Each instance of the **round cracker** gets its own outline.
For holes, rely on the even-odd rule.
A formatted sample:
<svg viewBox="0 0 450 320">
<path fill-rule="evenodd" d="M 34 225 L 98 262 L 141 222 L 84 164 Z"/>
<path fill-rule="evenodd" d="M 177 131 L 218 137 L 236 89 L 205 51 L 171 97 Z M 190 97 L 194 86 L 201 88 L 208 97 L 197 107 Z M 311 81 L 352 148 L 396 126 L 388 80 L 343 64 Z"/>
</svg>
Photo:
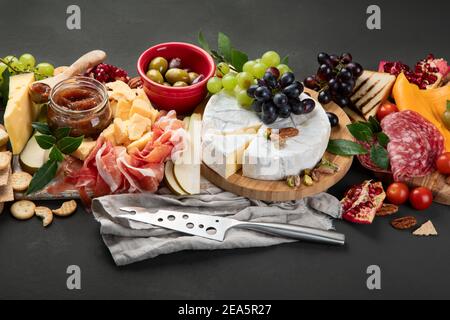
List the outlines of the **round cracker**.
<svg viewBox="0 0 450 320">
<path fill-rule="evenodd" d="M 43 222 L 43 226 L 46 227 L 52 223 L 53 221 L 53 215 L 52 210 L 47 207 L 41 206 L 39 206 L 35 208 L 35 213 L 37 217 L 41 218 Z"/>
<path fill-rule="evenodd" d="M 58 216 L 62 217 L 66 217 L 71 215 L 76 211 L 77 207 L 77 203 L 75 200 L 71 200 L 63 203 L 60 208 L 53 210 L 53 213 Z"/>
<path fill-rule="evenodd" d="M 3 151 L 1 152 L 0 153 L 0 170 L 3 170 L 9 167 L 11 162 L 12 156 L 11 152 L 7 151 Z"/>
<path fill-rule="evenodd" d="M 35 214 L 35 210 L 36 206 L 32 201 L 26 200 L 22 200 L 15 202 L 11 207 L 10 211 L 11 211 L 12 216 L 19 220 L 27 220 L 32 218 Z"/>
<path fill-rule="evenodd" d="M 18 192 L 22 192 L 27 190 L 29 186 L 32 179 L 32 177 L 29 173 L 25 172 L 16 172 L 12 174 L 11 179 L 11 183 L 14 191 Z"/>
</svg>

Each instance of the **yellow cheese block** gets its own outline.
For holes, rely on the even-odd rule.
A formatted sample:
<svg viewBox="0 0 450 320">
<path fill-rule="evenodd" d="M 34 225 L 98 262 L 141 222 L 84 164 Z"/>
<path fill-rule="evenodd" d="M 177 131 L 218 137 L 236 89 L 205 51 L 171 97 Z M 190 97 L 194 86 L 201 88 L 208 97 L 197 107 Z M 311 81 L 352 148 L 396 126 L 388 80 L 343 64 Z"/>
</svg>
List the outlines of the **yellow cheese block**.
<svg viewBox="0 0 450 320">
<path fill-rule="evenodd" d="M 129 119 L 129 116 L 130 110 L 132 106 L 132 102 L 129 101 L 125 99 L 120 99 L 117 103 L 117 104 L 115 108 L 114 118 L 119 118 L 123 120 L 125 120 Z"/>
<path fill-rule="evenodd" d="M 148 131 L 150 132 L 145 133 L 142 137 L 135 141 L 131 143 L 127 146 L 127 149 L 128 153 L 131 153 L 136 151 L 137 150 L 141 151 L 147 144 L 147 143 L 151 141 L 153 136 L 153 132 L 152 131 Z"/>
<path fill-rule="evenodd" d="M 143 134 L 151 128 L 151 120 L 139 114 L 135 114 L 129 119 L 128 124 L 128 136 L 131 141 L 133 141 L 137 140 L 143 136 Z"/>
<path fill-rule="evenodd" d="M 106 128 L 101 134 L 105 139 L 111 142 L 114 146 L 117 145 L 115 140 L 114 133 L 114 124 L 112 124 Z"/>
<path fill-rule="evenodd" d="M 4 115 L 4 122 L 6 130 L 9 136 L 12 148 L 13 154 L 20 154 L 27 143 L 33 132 L 32 123 L 35 119 L 34 107 L 28 93 L 28 88 L 31 83 L 35 81 L 34 73 L 27 73 L 25 74 L 15 75 L 10 78 L 9 98 Z"/>
<path fill-rule="evenodd" d="M 73 153 L 72 152 L 72 156 L 80 160 L 84 161 L 95 147 L 96 145 L 96 141 L 94 141 L 91 139 L 84 139 L 82 143 L 78 149 Z"/>
<path fill-rule="evenodd" d="M 125 145 L 129 144 L 128 131 L 128 121 L 124 121 L 120 118 L 116 118 L 114 121 L 114 137 L 117 144 L 121 145 Z"/>
<path fill-rule="evenodd" d="M 152 107 L 150 103 L 144 100 L 140 99 L 135 99 L 132 104 L 129 115 L 130 119 L 134 114 L 139 114 L 145 117 L 150 119 L 154 124 L 159 113 L 159 112 Z"/>
</svg>

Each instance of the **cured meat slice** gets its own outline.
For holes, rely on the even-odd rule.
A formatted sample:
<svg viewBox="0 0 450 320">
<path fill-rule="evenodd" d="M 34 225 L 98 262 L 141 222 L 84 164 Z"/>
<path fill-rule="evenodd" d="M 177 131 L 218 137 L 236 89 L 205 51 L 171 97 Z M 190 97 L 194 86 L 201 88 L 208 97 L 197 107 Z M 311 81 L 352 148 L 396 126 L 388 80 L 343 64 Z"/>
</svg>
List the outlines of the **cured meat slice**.
<svg viewBox="0 0 450 320">
<path fill-rule="evenodd" d="M 419 114 L 413 111 L 406 110 L 401 112 L 391 114 L 382 120 L 381 125 L 384 133 L 388 135 L 390 141 L 387 147 L 394 180 L 399 181 L 404 181 L 414 177 L 422 177 L 430 174 L 433 170 L 436 159 L 444 150 L 444 138 L 434 125 Z"/>
<path fill-rule="evenodd" d="M 370 170 L 374 172 L 383 173 L 391 173 L 391 171 L 380 168 L 376 165 L 375 165 L 371 159 L 370 153 L 371 147 L 376 141 L 372 141 L 372 143 L 371 143 L 359 141 L 357 142 L 362 145 L 368 152 L 367 154 L 362 154 L 357 156 L 359 161 L 363 167 Z"/>
</svg>

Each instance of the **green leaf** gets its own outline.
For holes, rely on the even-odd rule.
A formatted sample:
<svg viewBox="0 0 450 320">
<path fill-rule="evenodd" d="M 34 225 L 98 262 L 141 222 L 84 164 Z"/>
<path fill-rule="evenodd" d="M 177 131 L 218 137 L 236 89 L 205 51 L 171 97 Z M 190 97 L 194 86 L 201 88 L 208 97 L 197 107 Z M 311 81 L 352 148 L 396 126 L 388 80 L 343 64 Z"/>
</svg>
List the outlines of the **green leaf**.
<svg viewBox="0 0 450 320">
<path fill-rule="evenodd" d="M 237 72 L 242 72 L 242 68 L 244 64 L 248 61 L 248 57 L 247 54 L 235 49 L 232 49 L 231 54 L 231 62 L 232 66 L 236 69 Z"/>
<path fill-rule="evenodd" d="M 82 142 L 84 138 L 84 136 L 79 136 L 81 137 L 65 137 L 58 141 L 57 145 L 60 151 L 64 154 L 70 154 L 74 152 L 78 149 Z"/>
<path fill-rule="evenodd" d="M 69 136 L 70 132 L 71 132 L 71 128 L 58 128 L 55 132 L 54 136 L 55 136 L 58 141 L 65 137 Z"/>
<path fill-rule="evenodd" d="M 382 130 L 381 126 L 379 122 L 375 117 L 371 116 L 369 118 L 369 123 L 371 126 L 371 128 L 374 133 L 381 132 Z"/>
<path fill-rule="evenodd" d="M 383 147 L 379 145 L 374 145 L 371 147 L 370 156 L 372 162 L 380 168 L 386 170 L 389 168 L 389 159 L 387 150 Z"/>
<path fill-rule="evenodd" d="M 2 100 L 1 101 L 3 106 L 6 106 L 9 98 L 9 85 L 10 73 L 8 68 L 7 68 L 3 71 L 2 76 L 3 81 L 1 86 L 0 87 L 0 94 L 2 98 Z"/>
<path fill-rule="evenodd" d="M 327 151 L 333 154 L 344 156 L 351 156 L 356 155 L 367 154 L 368 152 L 364 147 L 357 143 L 349 140 L 338 139 L 336 140 L 330 140 L 328 146 Z"/>
<path fill-rule="evenodd" d="M 37 122 L 33 122 L 32 125 L 33 128 L 38 132 L 45 135 L 52 135 L 52 133 L 50 129 L 46 123 Z"/>
<path fill-rule="evenodd" d="M 64 160 L 64 156 L 55 144 L 51 150 L 49 155 L 49 159 L 52 160 L 56 161 L 61 162 Z"/>
<path fill-rule="evenodd" d="M 230 38 L 228 36 L 221 32 L 219 32 L 218 35 L 218 50 L 220 54 L 224 57 L 226 61 L 231 61 L 232 58 L 231 55 L 232 50 Z"/>
<path fill-rule="evenodd" d="M 369 124 L 367 123 L 358 122 L 348 125 L 347 126 L 347 127 L 350 132 L 357 140 L 362 141 L 368 142 L 372 141 L 373 133 Z"/>
<path fill-rule="evenodd" d="M 35 138 L 37 142 L 41 148 L 46 150 L 52 148 L 55 143 L 56 143 L 56 139 L 54 136 L 43 134 L 39 135 L 35 135 Z"/>
<path fill-rule="evenodd" d="M 28 190 L 26 191 L 26 195 L 28 195 L 38 191 L 44 188 L 47 184 L 51 182 L 56 175 L 58 167 L 58 162 L 53 160 L 49 160 L 35 173 L 30 183 Z"/>
<path fill-rule="evenodd" d="M 379 143 L 382 147 L 386 148 L 388 144 L 390 141 L 389 137 L 384 133 L 383 132 L 379 132 L 378 134 L 377 132 L 377 139 Z"/>
<path fill-rule="evenodd" d="M 288 65 L 289 63 L 289 55 L 285 55 L 287 56 L 284 56 L 281 60 L 280 64 L 284 64 Z"/>
<path fill-rule="evenodd" d="M 211 53 L 211 51 L 210 47 L 208 43 L 205 39 L 203 34 L 201 30 L 198 35 L 198 42 L 203 49 L 209 53 Z"/>
</svg>

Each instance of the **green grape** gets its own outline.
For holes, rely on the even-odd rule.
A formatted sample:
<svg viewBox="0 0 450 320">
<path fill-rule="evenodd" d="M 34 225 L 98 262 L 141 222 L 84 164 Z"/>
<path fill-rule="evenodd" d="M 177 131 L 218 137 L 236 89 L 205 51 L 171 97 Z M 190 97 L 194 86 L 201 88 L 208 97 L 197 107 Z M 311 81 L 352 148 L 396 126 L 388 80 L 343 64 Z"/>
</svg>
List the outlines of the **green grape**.
<svg viewBox="0 0 450 320">
<path fill-rule="evenodd" d="M 254 59 L 255 63 L 260 63 L 263 61 L 261 60 L 263 59 L 259 58 L 255 60 Z"/>
<path fill-rule="evenodd" d="M 287 65 L 283 64 L 279 64 L 277 67 L 277 68 L 280 72 L 280 76 L 281 75 L 287 72 L 291 72 L 292 71 Z"/>
<path fill-rule="evenodd" d="M 256 63 L 255 61 L 251 60 L 249 61 L 247 61 L 243 66 L 243 70 L 244 72 L 248 72 L 251 73 L 251 71 L 253 68 L 253 67 Z"/>
<path fill-rule="evenodd" d="M 36 61 L 33 55 L 27 53 L 20 56 L 19 60 L 27 69 L 31 69 L 35 67 Z"/>
<path fill-rule="evenodd" d="M 253 103 L 253 99 L 250 97 L 248 95 L 246 90 L 240 90 L 240 91 L 236 93 L 236 98 L 238 102 L 241 106 L 248 107 Z"/>
<path fill-rule="evenodd" d="M 257 63 L 253 66 L 251 74 L 256 78 L 259 79 L 261 79 L 264 75 L 268 67 L 267 66 L 267 65 L 261 62 Z"/>
<path fill-rule="evenodd" d="M 241 89 L 246 89 L 252 85 L 254 79 L 252 75 L 250 73 L 246 72 L 241 72 L 236 76 L 237 80 L 237 83 Z"/>
<path fill-rule="evenodd" d="M 262 63 L 263 63 L 269 67 L 273 67 L 279 65 L 280 63 L 280 57 L 278 53 L 274 51 L 269 51 L 265 53 L 264 54 L 261 59 Z"/>
<path fill-rule="evenodd" d="M 222 62 L 218 64 L 217 67 L 216 75 L 220 77 L 222 77 L 230 72 L 230 68 L 228 64 L 224 62 Z"/>
<path fill-rule="evenodd" d="M 227 73 L 222 79 L 222 83 L 223 87 L 227 90 L 231 90 L 235 87 L 237 86 L 237 82 L 236 75 L 232 73 Z"/>
<path fill-rule="evenodd" d="M 222 87 L 222 80 L 218 77 L 213 77 L 209 79 L 207 84 L 207 88 L 210 93 L 215 94 L 221 91 Z"/>
<path fill-rule="evenodd" d="M 39 63 L 36 67 L 36 72 L 45 77 L 49 77 L 53 76 L 54 72 L 54 68 L 53 65 L 43 62 L 45 63 Z"/>
<path fill-rule="evenodd" d="M 17 64 L 18 60 L 15 56 L 10 55 L 5 57 L 4 56 L 3 60 L 8 63 L 11 67 L 15 67 L 14 64 Z M 9 68 L 9 71 L 12 72 L 13 72 L 12 68 Z"/>
<path fill-rule="evenodd" d="M 0 62 L 0 86 L 2 85 L 3 81 L 3 72 L 7 69 L 7 65 L 3 63 Z"/>
</svg>

